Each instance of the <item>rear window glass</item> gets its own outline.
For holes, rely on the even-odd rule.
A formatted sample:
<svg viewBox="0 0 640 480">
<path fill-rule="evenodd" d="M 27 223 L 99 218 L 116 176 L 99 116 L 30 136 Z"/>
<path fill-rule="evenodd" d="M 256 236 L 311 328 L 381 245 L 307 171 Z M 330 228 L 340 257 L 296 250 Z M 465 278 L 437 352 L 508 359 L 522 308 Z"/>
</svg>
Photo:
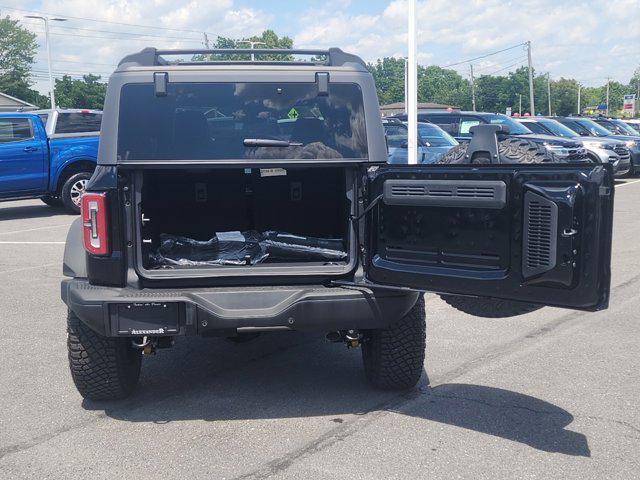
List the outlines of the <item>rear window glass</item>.
<svg viewBox="0 0 640 480">
<path fill-rule="evenodd" d="M 368 158 L 362 94 L 360 88 L 354 84 L 330 83 L 328 95 L 319 95 L 316 83 L 168 83 L 166 96 L 156 96 L 153 84 L 126 84 L 121 91 L 118 134 L 118 160 L 200 160 L 245 159 L 315 159 Z M 267 146 L 264 142 L 245 146 L 245 139 L 269 140 L 289 143 Z"/>
<path fill-rule="evenodd" d="M 33 137 L 30 120 L 26 118 L 0 118 L 0 143 L 8 143 L 21 141 L 29 139 Z"/>
<path fill-rule="evenodd" d="M 101 122 L 102 118 L 102 114 L 92 113 L 72 112 L 74 113 L 59 113 L 55 129 L 55 133 L 75 133 L 96 132 L 100 131 Z"/>
</svg>

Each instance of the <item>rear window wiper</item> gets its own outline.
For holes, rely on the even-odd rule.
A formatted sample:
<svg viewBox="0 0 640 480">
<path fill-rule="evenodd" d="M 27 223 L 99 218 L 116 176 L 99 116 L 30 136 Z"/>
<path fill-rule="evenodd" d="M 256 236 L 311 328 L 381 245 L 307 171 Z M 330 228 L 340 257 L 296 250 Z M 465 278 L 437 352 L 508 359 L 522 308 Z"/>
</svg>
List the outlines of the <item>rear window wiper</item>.
<svg viewBox="0 0 640 480">
<path fill-rule="evenodd" d="M 298 142 L 292 142 L 283 140 L 265 139 L 256 138 L 252 139 L 247 138 L 243 140 L 243 145 L 246 147 L 282 147 L 299 146 L 303 146 L 303 144 Z"/>
</svg>

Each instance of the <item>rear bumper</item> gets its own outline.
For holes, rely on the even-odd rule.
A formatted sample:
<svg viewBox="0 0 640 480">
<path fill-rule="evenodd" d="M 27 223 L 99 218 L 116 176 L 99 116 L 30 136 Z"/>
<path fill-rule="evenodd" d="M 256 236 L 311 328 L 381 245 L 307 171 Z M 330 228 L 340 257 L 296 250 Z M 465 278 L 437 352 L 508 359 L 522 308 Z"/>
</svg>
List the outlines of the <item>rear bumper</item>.
<svg viewBox="0 0 640 480">
<path fill-rule="evenodd" d="M 389 325 L 407 313 L 417 300 L 418 293 L 383 291 L 314 285 L 283 287 L 224 287 L 204 289 L 137 289 L 96 286 L 90 285 L 86 279 L 64 279 L 61 286 L 62 300 L 82 321 L 99 334 L 110 337 L 152 335 L 201 335 L 232 334 L 239 331 L 304 330 L 333 331 L 331 330 L 381 328 Z"/>
</svg>

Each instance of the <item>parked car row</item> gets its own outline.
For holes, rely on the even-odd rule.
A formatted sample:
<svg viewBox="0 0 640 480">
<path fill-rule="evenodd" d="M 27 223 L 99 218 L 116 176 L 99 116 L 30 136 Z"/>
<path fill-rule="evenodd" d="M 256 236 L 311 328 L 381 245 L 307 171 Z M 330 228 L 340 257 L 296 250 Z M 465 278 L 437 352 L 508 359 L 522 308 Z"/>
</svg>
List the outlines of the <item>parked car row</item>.
<svg viewBox="0 0 640 480">
<path fill-rule="evenodd" d="M 505 115 L 495 113 L 456 111 L 447 111 L 418 112 L 419 137 L 418 142 L 418 158 L 423 163 L 434 163 L 458 142 L 466 142 L 471 139 L 471 127 L 481 124 L 498 124 L 506 126 L 509 131 L 509 136 L 524 137 L 543 146 L 557 158 L 562 161 L 608 163 L 612 164 L 616 177 L 640 173 L 640 133 L 631 134 L 636 130 L 622 120 L 601 118 L 593 119 L 582 117 L 521 117 L 516 120 Z M 389 149 L 389 162 L 394 163 L 405 163 L 407 156 L 407 142 L 406 115 L 398 115 L 384 121 Z M 444 143 L 434 144 L 425 139 L 423 133 L 428 128 L 439 132 L 438 136 Z"/>
<path fill-rule="evenodd" d="M 601 163 L 611 163 L 617 176 L 621 176 L 630 172 L 630 152 L 624 141 L 609 138 L 588 136 L 590 138 L 584 138 L 577 132 L 583 128 L 575 123 L 573 119 L 538 117 L 525 117 L 517 120 L 534 132 L 547 134 L 565 138 L 569 138 L 580 141 L 585 148 L 588 156 L 591 161 Z"/>
<path fill-rule="evenodd" d="M 630 165 L 627 172 L 631 174 L 636 174 L 640 173 L 640 136 L 636 135 L 620 135 L 614 130 L 609 130 L 598 123 L 594 119 L 582 117 L 552 117 L 575 132 L 583 138 L 583 142 L 592 142 L 596 139 L 603 139 L 616 144 L 614 150 L 623 160 L 628 153 L 630 160 Z"/>
<path fill-rule="evenodd" d="M 94 110 L 40 110 L 27 113 L 0 113 L 0 201 L 35 198 L 41 198 L 44 203 L 53 206 L 62 206 L 71 213 L 80 213 L 80 199 L 96 166 L 102 112 Z"/>
<path fill-rule="evenodd" d="M 417 141 L 418 155 L 418 159 L 420 163 L 436 163 L 442 155 L 446 153 L 453 147 L 459 143 L 456 140 L 436 125 L 430 123 L 418 122 L 418 137 Z M 395 118 L 383 120 L 388 149 L 388 163 L 397 164 L 407 163 L 408 137 L 408 128 L 405 123 Z"/>
</svg>

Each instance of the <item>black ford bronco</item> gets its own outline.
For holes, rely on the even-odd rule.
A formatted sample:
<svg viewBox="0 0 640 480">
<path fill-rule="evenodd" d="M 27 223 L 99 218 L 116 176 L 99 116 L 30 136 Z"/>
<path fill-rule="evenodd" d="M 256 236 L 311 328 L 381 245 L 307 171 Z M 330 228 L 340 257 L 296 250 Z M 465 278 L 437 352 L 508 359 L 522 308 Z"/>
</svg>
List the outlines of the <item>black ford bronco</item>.
<svg viewBox="0 0 640 480">
<path fill-rule="evenodd" d="M 147 49 L 123 59 L 110 79 L 102 124 L 98 165 L 82 199 L 82 216 L 70 228 L 65 249 L 62 298 L 68 307 L 68 344 L 71 373 L 81 395 L 91 399 L 115 399 L 129 396 L 138 381 L 143 355 L 172 345 L 173 337 L 201 335 L 243 340 L 261 332 L 307 330 L 326 333 L 328 339 L 362 349 L 365 375 L 375 387 L 390 389 L 412 388 L 422 374 L 425 346 L 425 291 L 437 292 L 458 309 L 482 316 L 509 316 L 549 305 L 591 311 L 607 308 L 609 295 L 613 189 L 613 173 L 607 165 L 551 163 L 547 153 L 525 140 L 502 137 L 502 126 L 476 126 L 471 143 L 457 147 L 437 165 L 386 165 L 387 151 L 374 82 L 361 59 L 338 50 L 247 50 L 163 51 Z"/>
</svg>

